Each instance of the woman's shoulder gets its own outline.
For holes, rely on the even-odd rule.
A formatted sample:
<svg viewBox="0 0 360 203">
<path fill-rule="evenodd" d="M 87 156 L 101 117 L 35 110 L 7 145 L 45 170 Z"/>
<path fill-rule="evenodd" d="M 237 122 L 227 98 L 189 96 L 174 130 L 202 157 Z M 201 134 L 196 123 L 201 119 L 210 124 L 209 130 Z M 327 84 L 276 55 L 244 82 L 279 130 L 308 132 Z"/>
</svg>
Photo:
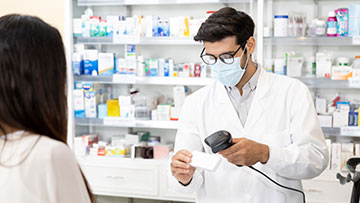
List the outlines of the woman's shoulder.
<svg viewBox="0 0 360 203">
<path fill-rule="evenodd" d="M 34 148 L 34 156 L 38 158 L 42 157 L 43 158 L 39 160 L 47 159 L 45 160 L 57 161 L 61 160 L 65 161 L 69 161 L 74 160 L 74 156 L 67 144 L 64 143 L 46 136 L 30 135 L 31 136 L 38 137 L 35 139 L 39 139 L 35 147 Z"/>
</svg>

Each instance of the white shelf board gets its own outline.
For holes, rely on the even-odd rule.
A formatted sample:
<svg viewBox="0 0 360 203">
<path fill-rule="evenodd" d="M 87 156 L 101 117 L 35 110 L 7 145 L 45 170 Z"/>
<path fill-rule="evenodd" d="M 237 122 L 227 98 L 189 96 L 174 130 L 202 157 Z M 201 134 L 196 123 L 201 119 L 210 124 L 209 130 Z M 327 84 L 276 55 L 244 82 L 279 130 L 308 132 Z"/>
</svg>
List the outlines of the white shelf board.
<svg viewBox="0 0 360 203">
<path fill-rule="evenodd" d="M 329 89 L 360 89 L 360 87 L 357 87 L 351 86 L 349 81 L 347 80 L 333 80 L 326 78 L 319 78 L 311 77 L 313 78 L 303 77 L 299 77 L 295 79 L 297 79 L 301 81 L 305 84 L 310 88 Z"/>
<path fill-rule="evenodd" d="M 108 127 L 112 127 L 133 128 L 148 128 L 165 129 L 169 129 L 176 130 L 178 127 L 178 122 L 176 121 L 158 121 L 148 120 L 140 121 L 142 120 L 129 121 L 125 121 L 125 120 L 121 121 L 120 119 L 114 118 L 113 122 L 105 122 L 103 121 L 107 119 L 87 118 L 76 118 L 75 121 L 75 125 L 78 126 L 91 126 Z"/>
<path fill-rule="evenodd" d="M 360 127 L 356 126 L 346 126 L 348 127 L 335 128 L 323 127 L 322 129 L 325 136 L 345 137 L 360 137 Z"/>
<path fill-rule="evenodd" d="M 205 86 L 215 82 L 215 79 L 211 78 L 203 78 L 187 77 L 189 78 L 181 77 L 137 77 L 117 75 L 115 76 L 98 76 L 83 75 L 79 76 L 74 76 L 74 80 L 78 82 L 89 82 L 105 84 L 134 84 L 157 85 L 177 85 L 200 86 Z"/>
<path fill-rule="evenodd" d="M 171 5 L 188 4 L 192 5 L 199 4 L 218 4 L 239 3 L 249 3 L 252 1 L 250 0 L 78 0 L 77 6 L 116 6 L 114 5 L 120 6 L 126 6 L 147 5 Z"/>
<path fill-rule="evenodd" d="M 264 37 L 264 44 L 267 45 L 283 45 L 288 46 L 295 45 L 314 46 L 318 45 L 319 46 L 358 46 L 360 45 L 353 44 L 353 38 L 351 37 L 327 37 L 323 36 L 325 37 Z"/>
<path fill-rule="evenodd" d="M 133 37 L 125 37 L 121 39 L 114 41 L 112 37 L 75 37 L 75 42 L 79 44 L 98 45 L 123 45 L 127 44 L 144 45 L 202 45 L 202 43 L 194 41 L 192 37 L 143 37 L 139 38 Z"/>
</svg>

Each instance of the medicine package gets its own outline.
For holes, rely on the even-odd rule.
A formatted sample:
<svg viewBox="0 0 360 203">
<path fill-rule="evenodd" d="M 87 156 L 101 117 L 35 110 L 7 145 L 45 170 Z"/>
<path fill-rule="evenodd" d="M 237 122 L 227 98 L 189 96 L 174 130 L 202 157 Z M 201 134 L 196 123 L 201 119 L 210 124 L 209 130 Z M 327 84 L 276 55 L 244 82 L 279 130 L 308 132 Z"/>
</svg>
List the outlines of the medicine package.
<svg viewBox="0 0 360 203">
<path fill-rule="evenodd" d="M 201 152 L 197 151 L 193 151 L 192 153 L 193 157 L 192 158 L 192 162 L 189 164 L 194 167 L 199 168 L 213 172 L 215 172 L 220 163 L 221 159 L 219 156 L 220 155 L 214 155 Z"/>
</svg>

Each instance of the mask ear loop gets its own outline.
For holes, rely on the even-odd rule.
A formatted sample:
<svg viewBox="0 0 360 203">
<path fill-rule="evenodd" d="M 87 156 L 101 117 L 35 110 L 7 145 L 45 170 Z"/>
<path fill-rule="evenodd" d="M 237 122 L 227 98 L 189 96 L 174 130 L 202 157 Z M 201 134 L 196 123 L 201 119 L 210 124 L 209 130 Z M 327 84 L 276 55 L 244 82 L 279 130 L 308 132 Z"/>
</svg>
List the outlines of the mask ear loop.
<svg viewBox="0 0 360 203">
<path fill-rule="evenodd" d="M 244 70 L 245 72 L 248 66 L 249 56 L 247 56 L 246 62 L 244 68 L 241 67 L 241 65 L 240 63 L 240 68 Z M 247 42 L 244 47 L 244 50 L 241 56 L 241 59 L 245 53 L 247 48 L 246 47 Z"/>
</svg>

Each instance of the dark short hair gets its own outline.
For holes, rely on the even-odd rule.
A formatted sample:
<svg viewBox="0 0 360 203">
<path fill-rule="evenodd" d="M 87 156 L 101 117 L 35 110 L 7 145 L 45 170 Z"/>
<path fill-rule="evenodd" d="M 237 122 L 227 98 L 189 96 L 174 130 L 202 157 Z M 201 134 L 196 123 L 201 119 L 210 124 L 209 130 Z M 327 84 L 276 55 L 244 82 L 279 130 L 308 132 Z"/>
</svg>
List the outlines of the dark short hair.
<svg viewBox="0 0 360 203">
<path fill-rule="evenodd" d="M 194 38 L 195 41 L 212 42 L 216 42 L 228 37 L 232 36 L 236 36 L 237 42 L 238 45 L 245 46 L 245 41 L 254 34 L 254 30 L 255 26 L 254 22 L 250 16 L 244 12 L 235 10 L 234 8 L 228 7 L 224 7 L 211 15 L 201 26 L 197 34 Z"/>
</svg>

